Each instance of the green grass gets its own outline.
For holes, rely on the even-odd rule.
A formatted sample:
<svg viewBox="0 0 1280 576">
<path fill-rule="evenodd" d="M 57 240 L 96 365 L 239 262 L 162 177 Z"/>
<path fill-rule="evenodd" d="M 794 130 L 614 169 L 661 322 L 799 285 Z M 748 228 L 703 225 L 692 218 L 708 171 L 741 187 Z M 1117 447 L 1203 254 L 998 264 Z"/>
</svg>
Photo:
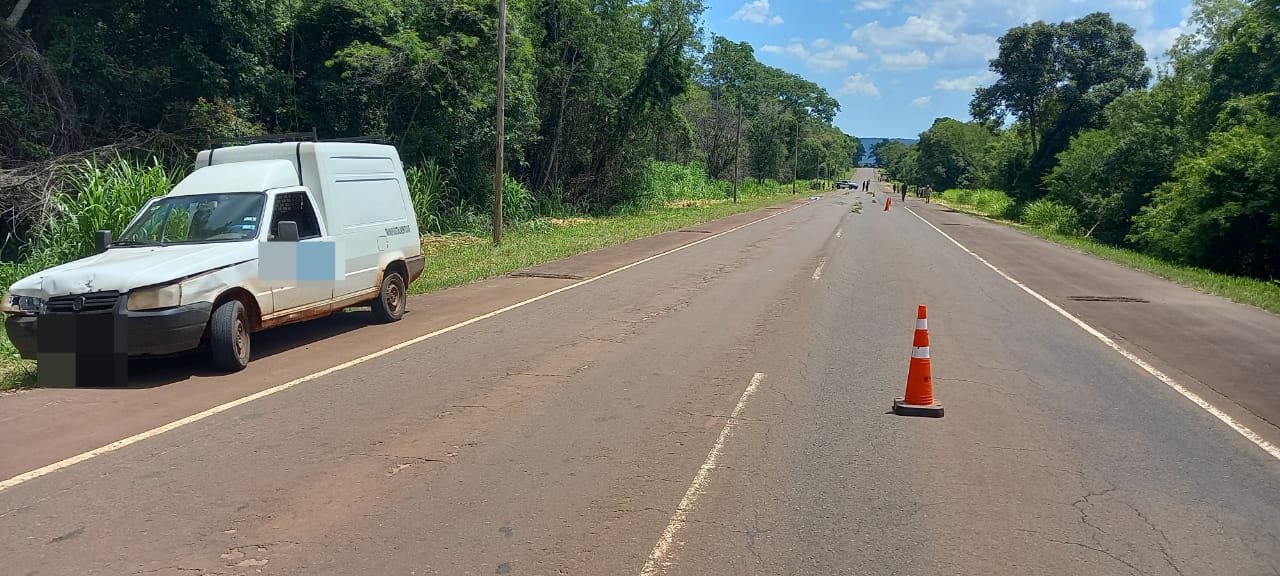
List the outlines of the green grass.
<svg viewBox="0 0 1280 576">
<path fill-rule="evenodd" d="M 808 198 L 805 194 L 793 195 L 788 191 L 741 198 L 737 204 L 722 200 L 688 200 L 608 217 L 587 217 L 564 220 L 542 219 L 524 223 L 515 231 L 504 233 L 502 245 L 494 247 L 490 237 L 470 234 L 456 234 L 424 237 L 424 252 L 428 258 L 423 274 L 409 289 L 412 294 L 426 293 L 498 276 L 531 266 L 712 220 L 801 198 Z"/>
<path fill-rule="evenodd" d="M 1063 234 L 1055 230 L 1057 223 L 1052 222 L 1047 229 L 995 217 L 970 205 L 955 202 L 955 195 L 950 198 L 944 193 L 938 202 L 959 211 L 982 217 L 993 222 L 1016 228 L 1036 236 L 1121 265 L 1146 272 L 1196 290 L 1217 295 L 1238 303 L 1254 306 L 1275 314 L 1280 314 L 1280 284 L 1250 278 L 1227 275 L 1203 269 L 1175 264 L 1129 249 L 1103 244 L 1088 238 Z"/>
<path fill-rule="evenodd" d="M 4 333 L 0 333 L 0 393 L 13 390 L 34 386 L 36 379 L 36 362 L 22 359 L 15 348 Z"/>
</svg>

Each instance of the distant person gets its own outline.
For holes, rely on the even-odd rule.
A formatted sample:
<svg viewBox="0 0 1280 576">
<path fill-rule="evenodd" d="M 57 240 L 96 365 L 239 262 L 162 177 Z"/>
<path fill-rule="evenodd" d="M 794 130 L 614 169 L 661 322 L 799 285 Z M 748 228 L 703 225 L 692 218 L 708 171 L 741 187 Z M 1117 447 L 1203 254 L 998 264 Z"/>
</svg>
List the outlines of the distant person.
<svg viewBox="0 0 1280 576">
<path fill-rule="evenodd" d="M 933 194 L 933 189 L 931 185 L 925 187 L 924 195 L 926 204 L 931 203 L 931 198 Z"/>
<path fill-rule="evenodd" d="M 905 188 L 904 186 L 900 192 L 902 201 L 905 202 L 907 196 L 907 192 Z"/>
</svg>

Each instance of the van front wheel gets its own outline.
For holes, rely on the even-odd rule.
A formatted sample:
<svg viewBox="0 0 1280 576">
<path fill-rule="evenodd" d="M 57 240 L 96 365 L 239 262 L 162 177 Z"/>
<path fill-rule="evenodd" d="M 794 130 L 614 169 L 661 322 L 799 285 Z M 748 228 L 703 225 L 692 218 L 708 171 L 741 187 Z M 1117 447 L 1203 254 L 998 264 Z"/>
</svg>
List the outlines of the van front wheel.
<svg viewBox="0 0 1280 576">
<path fill-rule="evenodd" d="M 404 313 L 407 306 L 407 297 L 405 279 L 398 271 L 392 270 L 385 273 L 378 297 L 372 304 L 372 312 L 378 321 L 384 323 L 394 322 L 400 320 Z"/>
<path fill-rule="evenodd" d="M 220 304 L 210 318 L 210 351 L 215 369 L 228 372 L 237 372 L 246 367 L 250 356 L 250 339 L 247 314 L 244 305 L 236 298 Z"/>
</svg>

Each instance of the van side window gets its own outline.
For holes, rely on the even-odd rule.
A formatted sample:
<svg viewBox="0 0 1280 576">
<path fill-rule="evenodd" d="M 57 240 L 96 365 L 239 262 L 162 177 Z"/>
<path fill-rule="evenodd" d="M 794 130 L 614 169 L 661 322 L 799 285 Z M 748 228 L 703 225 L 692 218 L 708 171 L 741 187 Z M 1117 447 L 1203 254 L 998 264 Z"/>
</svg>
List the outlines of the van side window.
<svg viewBox="0 0 1280 576">
<path fill-rule="evenodd" d="M 299 239 L 317 238 L 321 236 L 320 229 L 315 211 L 305 193 L 299 192 L 279 194 L 276 198 L 269 233 L 273 239 L 277 234 L 279 221 L 294 221 L 298 224 Z"/>
</svg>

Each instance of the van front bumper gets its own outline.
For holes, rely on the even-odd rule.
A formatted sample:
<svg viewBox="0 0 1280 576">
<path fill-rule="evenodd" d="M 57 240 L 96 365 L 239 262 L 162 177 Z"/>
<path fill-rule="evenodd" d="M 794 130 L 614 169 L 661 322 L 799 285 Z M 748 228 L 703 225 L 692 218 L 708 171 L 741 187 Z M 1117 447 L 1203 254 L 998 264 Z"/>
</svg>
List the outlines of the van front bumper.
<svg viewBox="0 0 1280 576">
<path fill-rule="evenodd" d="M 168 309 L 145 311 L 124 311 L 128 336 L 128 356 L 148 356 L 169 355 L 193 349 L 199 346 L 212 311 L 212 302 L 202 302 Z M 37 327 L 40 316 L 7 315 L 5 326 L 8 337 L 23 358 L 37 360 Z"/>
</svg>

